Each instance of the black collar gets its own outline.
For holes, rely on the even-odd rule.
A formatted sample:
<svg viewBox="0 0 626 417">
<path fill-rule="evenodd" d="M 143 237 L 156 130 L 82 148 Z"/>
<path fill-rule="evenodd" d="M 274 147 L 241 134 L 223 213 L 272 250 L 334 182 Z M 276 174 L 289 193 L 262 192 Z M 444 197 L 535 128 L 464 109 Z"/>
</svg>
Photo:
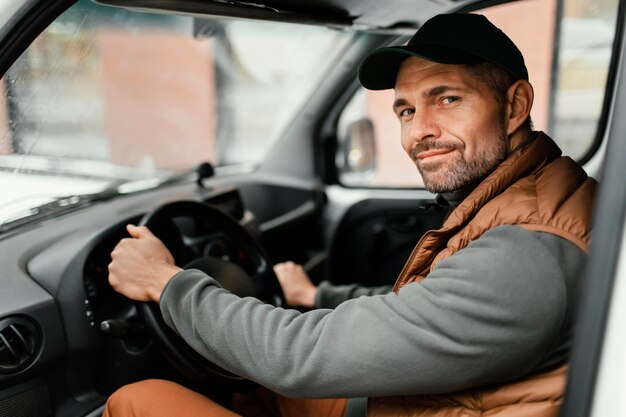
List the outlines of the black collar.
<svg viewBox="0 0 626 417">
<path fill-rule="evenodd" d="M 483 178 L 481 178 L 457 190 L 450 192 L 446 192 L 438 194 L 435 199 L 436 203 L 440 205 L 445 206 L 455 207 L 459 204 L 476 188 Z"/>
</svg>

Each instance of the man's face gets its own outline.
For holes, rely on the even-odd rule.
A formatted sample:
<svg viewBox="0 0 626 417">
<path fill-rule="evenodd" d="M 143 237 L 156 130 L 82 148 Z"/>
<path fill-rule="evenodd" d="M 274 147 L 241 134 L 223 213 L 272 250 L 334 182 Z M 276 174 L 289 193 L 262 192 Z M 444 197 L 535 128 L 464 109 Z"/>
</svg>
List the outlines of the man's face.
<svg viewBox="0 0 626 417">
<path fill-rule="evenodd" d="M 468 69 L 462 66 L 439 64 L 412 57 L 403 62 L 396 79 L 394 111 L 401 123 L 401 139 L 403 148 L 415 163 L 428 190 L 436 193 L 454 191 L 488 174 L 505 159 L 508 149 L 508 138 L 506 132 L 504 110 L 486 85 L 472 76 Z"/>
</svg>

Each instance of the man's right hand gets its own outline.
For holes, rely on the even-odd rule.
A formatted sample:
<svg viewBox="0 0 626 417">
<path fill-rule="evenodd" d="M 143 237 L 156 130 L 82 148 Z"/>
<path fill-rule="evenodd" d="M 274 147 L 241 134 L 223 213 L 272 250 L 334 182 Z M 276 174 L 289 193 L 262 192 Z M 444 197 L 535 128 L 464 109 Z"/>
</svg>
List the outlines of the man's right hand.
<svg viewBox="0 0 626 417">
<path fill-rule="evenodd" d="M 288 261 L 288 262 L 276 264 L 274 270 L 282 287 L 287 304 L 294 307 L 315 308 L 315 298 L 317 290 L 316 286 L 312 283 L 309 277 L 301 265 Z"/>
</svg>

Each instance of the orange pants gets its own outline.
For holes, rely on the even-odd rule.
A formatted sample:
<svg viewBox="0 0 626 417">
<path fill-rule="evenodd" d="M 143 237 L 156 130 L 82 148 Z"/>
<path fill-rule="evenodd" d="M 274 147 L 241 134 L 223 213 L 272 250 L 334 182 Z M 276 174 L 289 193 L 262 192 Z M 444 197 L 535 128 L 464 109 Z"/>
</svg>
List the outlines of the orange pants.
<svg viewBox="0 0 626 417">
<path fill-rule="evenodd" d="M 235 394 L 233 401 L 234 412 L 221 406 L 204 396 L 175 383 L 163 380 L 147 380 L 122 387 L 110 396 L 107 402 L 103 417 L 235 417 L 239 416 L 250 417 L 343 417 L 346 406 L 346 399 L 292 399 L 284 397 L 262 388 L 254 393 L 258 395 L 242 394 Z"/>
</svg>

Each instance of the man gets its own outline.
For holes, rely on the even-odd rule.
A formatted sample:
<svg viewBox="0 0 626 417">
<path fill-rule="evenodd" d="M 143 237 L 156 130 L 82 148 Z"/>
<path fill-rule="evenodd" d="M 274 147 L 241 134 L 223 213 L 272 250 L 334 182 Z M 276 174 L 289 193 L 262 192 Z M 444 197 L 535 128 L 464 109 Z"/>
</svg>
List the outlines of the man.
<svg viewBox="0 0 626 417">
<path fill-rule="evenodd" d="M 113 252 L 109 279 L 114 288 L 132 299 L 159 302 L 165 321 L 202 355 L 224 368 L 255 381 L 277 393 L 296 398 L 369 397 L 368 415 L 473 416 L 556 416 L 562 394 L 574 303 L 590 234 L 590 214 L 595 183 L 570 158 L 560 157 L 560 150 L 545 134 L 532 131 L 529 116 L 534 96 L 522 55 L 510 39 L 481 15 L 450 14 L 437 16 L 425 23 L 406 46 L 378 49 L 363 62 L 358 76 L 365 87 L 375 89 L 395 88 L 393 109 L 401 124 L 401 144 L 421 173 L 427 188 L 443 196 L 454 206 L 441 228 L 423 235 L 390 293 L 338 302 L 342 288 L 335 291 L 336 308 L 301 312 L 274 308 L 251 299 L 238 299 L 200 271 L 183 271 L 174 265 L 170 254 L 147 229 L 128 226 L 132 239 L 124 239 Z M 174 384 L 162 381 L 147 381 L 121 389 L 109 399 L 106 416 L 147 415 L 234 415 L 207 399 Z M 273 415 L 343 415 L 346 400 L 292 400 L 276 395 Z M 287 264 L 275 268 L 283 283 L 294 274 L 304 283 L 307 279 L 297 265 Z M 352 290 L 343 292 L 345 299 L 355 294 Z"/>
</svg>

